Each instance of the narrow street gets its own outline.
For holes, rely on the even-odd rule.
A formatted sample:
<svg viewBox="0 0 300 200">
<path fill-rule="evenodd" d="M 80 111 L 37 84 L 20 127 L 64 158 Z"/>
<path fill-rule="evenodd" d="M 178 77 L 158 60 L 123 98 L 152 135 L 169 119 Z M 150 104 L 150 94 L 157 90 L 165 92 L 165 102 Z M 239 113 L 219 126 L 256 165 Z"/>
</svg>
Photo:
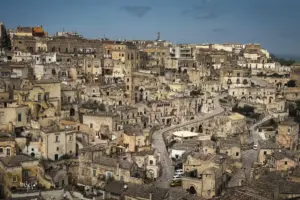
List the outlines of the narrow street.
<svg viewBox="0 0 300 200">
<path fill-rule="evenodd" d="M 249 180 L 251 173 L 251 168 L 253 163 L 257 161 L 258 151 L 254 149 L 251 148 L 242 152 L 242 168 L 237 170 L 236 172 L 231 179 L 229 183 L 229 185 L 234 186 L 238 186 L 239 183 L 238 183 L 240 179 L 246 178 L 246 180 Z M 261 139 L 262 139 L 259 135 L 258 131 L 256 130 L 258 126 L 267 121 L 271 119 L 272 117 L 268 115 L 261 120 L 254 124 L 249 128 L 251 134 L 248 143 L 251 144 L 256 144 L 256 146 Z"/>
<path fill-rule="evenodd" d="M 156 186 L 164 188 L 168 188 L 174 174 L 174 168 L 172 165 L 171 159 L 169 158 L 169 154 L 166 148 L 163 137 L 163 133 L 185 126 L 205 120 L 209 118 L 220 114 L 224 112 L 224 110 L 219 103 L 219 99 L 224 97 L 224 95 L 215 98 L 215 109 L 213 112 L 200 116 L 193 120 L 188 121 L 182 124 L 177 125 L 169 127 L 159 130 L 155 132 L 154 133 L 152 137 L 152 146 L 156 149 L 157 149 L 160 154 L 161 160 L 162 173 L 160 177 L 156 180 Z"/>
<path fill-rule="evenodd" d="M 258 126 L 271 119 L 273 118 L 269 115 L 268 115 L 265 117 L 264 118 L 253 125 L 251 126 L 249 130 L 250 130 L 251 137 L 249 141 L 251 141 L 248 143 L 252 143 L 253 142 L 255 144 L 259 144 L 257 143 L 261 140 L 261 136 L 260 138 L 259 134 L 256 129 Z"/>
</svg>

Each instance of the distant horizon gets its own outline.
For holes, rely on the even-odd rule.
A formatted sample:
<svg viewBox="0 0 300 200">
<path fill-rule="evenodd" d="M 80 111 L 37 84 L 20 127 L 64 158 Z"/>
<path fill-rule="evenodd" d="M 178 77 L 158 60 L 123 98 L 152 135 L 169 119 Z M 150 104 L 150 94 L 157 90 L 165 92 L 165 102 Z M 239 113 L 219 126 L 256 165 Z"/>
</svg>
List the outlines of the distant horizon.
<svg viewBox="0 0 300 200">
<path fill-rule="evenodd" d="M 1 8 L 0 19 L 4 22 L 7 28 L 15 28 L 19 25 L 26 26 L 31 26 L 42 25 L 51 34 L 64 30 L 68 31 L 72 30 L 78 32 L 88 38 L 102 38 L 105 36 L 109 38 L 123 39 L 125 38 L 130 39 L 145 38 L 155 40 L 157 31 L 161 33 L 161 38 L 176 43 L 195 43 L 199 44 L 204 43 L 225 43 L 229 41 L 238 41 L 241 43 L 260 43 L 262 47 L 271 52 L 282 55 L 300 55 L 300 26 L 295 26 L 300 18 L 300 13 L 298 9 L 300 6 L 300 0 L 291 0 L 287 1 L 281 0 L 225 0 L 189 0 L 183 1 L 179 0 L 165 1 L 156 0 L 146 1 L 135 0 L 127 1 L 112 0 L 108 1 L 90 0 L 83 1 L 79 0 L 66 0 L 62 1 L 58 0 L 46 1 L 41 2 L 37 0 L 24 1 L 14 0 L 2 1 Z"/>
</svg>

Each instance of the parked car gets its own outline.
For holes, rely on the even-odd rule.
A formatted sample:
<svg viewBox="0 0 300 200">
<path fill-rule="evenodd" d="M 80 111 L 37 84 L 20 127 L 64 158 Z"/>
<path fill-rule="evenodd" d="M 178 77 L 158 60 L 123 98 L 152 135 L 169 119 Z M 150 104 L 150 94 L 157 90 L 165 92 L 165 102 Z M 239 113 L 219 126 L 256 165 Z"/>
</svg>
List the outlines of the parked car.
<svg viewBox="0 0 300 200">
<path fill-rule="evenodd" d="M 181 180 L 181 175 L 174 175 L 173 178 L 173 180 Z"/>
<path fill-rule="evenodd" d="M 175 173 L 179 172 L 177 173 L 183 173 L 183 169 L 179 169 L 175 170 Z"/>
<path fill-rule="evenodd" d="M 182 176 L 184 174 L 183 171 L 179 171 L 177 172 L 176 170 L 175 175 L 181 175 Z"/>
<path fill-rule="evenodd" d="M 253 147 L 254 150 L 257 150 L 258 149 L 258 145 L 256 144 L 254 144 Z"/>
<path fill-rule="evenodd" d="M 181 186 L 182 185 L 182 181 L 178 179 L 179 180 L 175 180 L 171 181 L 170 186 L 171 187 Z"/>
</svg>

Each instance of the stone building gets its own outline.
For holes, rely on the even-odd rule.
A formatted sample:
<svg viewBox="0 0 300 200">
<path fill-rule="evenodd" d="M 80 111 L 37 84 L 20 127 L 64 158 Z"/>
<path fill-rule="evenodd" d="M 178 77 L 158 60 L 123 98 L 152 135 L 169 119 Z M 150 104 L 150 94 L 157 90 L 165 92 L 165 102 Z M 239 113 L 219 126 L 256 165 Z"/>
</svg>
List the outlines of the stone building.
<svg viewBox="0 0 300 200">
<path fill-rule="evenodd" d="M 122 139 L 122 144 L 125 148 L 125 152 L 138 152 L 144 150 L 149 150 L 151 149 L 150 138 L 149 132 L 145 132 L 137 125 L 124 125 L 123 128 L 123 133 L 121 137 Z"/>
<path fill-rule="evenodd" d="M 92 187 L 96 185 L 100 185 L 112 179 L 120 181 L 123 181 L 127 183 L 131 183 L 142 184 L 142 179 L 138 177 L 139 172 L 138 171 L 138 167 L 136 163 L 114 158 L 106 157 L 96 157 L 92 159 L 81 159 L 81 157 L 90 156 L 90 155 L 82 152 L 78 158 L 82 160 L 79 163 L 78 179 L 78 183 L 83 185 Z"/>
<path fill-rule="evenodd" d="M 88 113 L 83 115 L 83 124 L 87 125 L 92 129 L 95 131 L 95 137 L 100 138 L 101 138 L 101 134 L 107 135 L 107 136 L 111 137 L 112 131 L 116 131 L 122 129 L 118 126 L 120 122 L 120 116 L 116 113 L 109 113 L 103 112 L 99 112 L 97 113 Z"/>
<path fill-rule="evenodd" d="M 240 100 L 256 103 L 263 104 L 270 104 L 275 102 L 276 94 L 276 87 L 266 88 L 256 87 L 258 88 L 252 87 L 245 87 L 243 88 L 230 88 L 228 91 L 231 96 L 235 97 Z"/>
<path fill-rule="evenodd" d="M 3 157 L 12 156 L 16 154 L 16 144 L 15 139 L 12 134 L 8 133 L 0 133 L 0 157 Z"/>
<path fill-rule="evenodd" d="M 227 68 L 222 68 L 220 71 L 220 75 L 221 87 L 224 89 L 235 88 L 242 87 L 246 87 L 251 85 L 250 78 L 251 74 L 249 69 L 238 68 L 230 67 L 225 67 Z"/>
<path fill-rule="evenodd" d="M 138 167 L 146 171 L 146 177 L 152 179 L 156 179 L 159 177 L 161 168 L 160 165 L 160 154 L 155 151 L 155 149 L 150 149 L 152 150 L 146 151 L 146 150 L 138 152 L 137 153 L 133 155 L 133 160 L 137 163 Z"/>
<path fill-rule="evenodd" d="M 266 140 L 268 141 L 260 141 L 258 145 L 258 151 L 257 162 L 261 164 L 266 165 L 268 160 L 268 156 L 272 155 L 274 152 L 279 150 L 281 148 L 276 144 L 278 143 L 273 142 Z"/>
<path fill-rule="evenodd" d="M 4 188 L 4 193 L 6 197 L 12 197 L 16 193 L 21 193 L 25 191 L 29 192 L 30 191 L 36 188 L 38 184 L 47 189 L 54 186 L 52 182 L 46 179 L 43 167 L 39 165 L 39 160 L 36 159 L 29 156 L 21 155 L 17 155 L 15 156 L 0 158 L 0 171 L 2 175 L 1 180 L 3 184 Z"/>
<path fill-rule="evenodd" d="M 299 128 L 299 124 L 295 122 L 292 120 L 287 120 L 280 123 L 279 122 L 278 129 L 278 133 L 276 136 L 276 141 L 279 145 L 280 147 L 288 149 L 292 151 L 296 150 L 298 148 Z"/>
<path fill-rule="evenodd" d="M 75 155 L 76 151 L 76 132 L 71 128 L 69 128 L 61 129 L 55 126 L 51 126 L 43 128 L 42 127 L 40 143 L 41 142 L 42 143 L 41 150 L 42 156 L 47 159 L 53 160 L 57 160 L 62 157 L 62 156 L 67 154 L 72 156 Z"/>
<path fill-rule="evenodd" d="M 237 138 L 226 138 L 222 140 L 221 140 L 219 144 L 219 153 L 225 154 L 229 157 L 228 158 L 235 160 L 241 160 L 242 155 L 241 148 L 241 143 L 239 139 Z"/>
<path fill-rule="evenodd" d="M 213 154 L 207 155 L 200 153 L 191 153 L 183 163 L 183 171 L 185 172 L 186 176 L 182 178 L 182 189 L 188 189 L 190 193 L 199 196 L 206 198 L 211 198 L 220 194 L 226 186 L 228 179 L 226 176 L 227 160 L 226 155 L 221 154 Z"/>
<path fill-rule="evenodd" d="M 299 164 L 298 163 L 295 159 L 293 153 L 287 150 L 279 150 L 272 153 L 272 154 L 269 161 L 269 166 L 275 170 L 280 171 L 285 171 L 295 167 Z"/>
</svg>

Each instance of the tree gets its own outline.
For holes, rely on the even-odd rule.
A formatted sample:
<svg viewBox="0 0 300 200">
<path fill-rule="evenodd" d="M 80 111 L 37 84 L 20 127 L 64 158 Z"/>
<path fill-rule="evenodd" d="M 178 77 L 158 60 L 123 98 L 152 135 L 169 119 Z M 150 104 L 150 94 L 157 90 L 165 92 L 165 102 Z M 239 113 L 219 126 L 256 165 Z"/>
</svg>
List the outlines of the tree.
<svg viewBox="0 0 300 200">
<path fill-rule="evenodd" d="M 261 72 L 257 73 L 257 75 L 258 77 L 262 77 L 266 75 L 262 72 Z"/>
<path fill-rule="evenodd" d="M 296 61 L 292 59 L 288 59 L 280 58 L 276 56 L 273 54 L 271 54 L 271 57 L 273 61 L 278 62 L 282 65 L 285 66 L 290 66 L 296 63 Z"/>
<path fill-rule="evenodd" d="M 106 109 L 106 107 L 104 103 L 101 103 L 98 108 L 99 108 L 100 111 L 105 111 Z"/>
<path fill-rule="evenodd" d="M 296 87 L 296 81 L 294 80 L 290 80 L 287 82 L 287 86 L 290 87 Z"/>
<path fill-rule="evenodd" d="M 202 91 L 198 90 L 194 90 L 190 92 L 190 96 L 195 96 L 200 95 L 200 92 Z"/>
</svg>

